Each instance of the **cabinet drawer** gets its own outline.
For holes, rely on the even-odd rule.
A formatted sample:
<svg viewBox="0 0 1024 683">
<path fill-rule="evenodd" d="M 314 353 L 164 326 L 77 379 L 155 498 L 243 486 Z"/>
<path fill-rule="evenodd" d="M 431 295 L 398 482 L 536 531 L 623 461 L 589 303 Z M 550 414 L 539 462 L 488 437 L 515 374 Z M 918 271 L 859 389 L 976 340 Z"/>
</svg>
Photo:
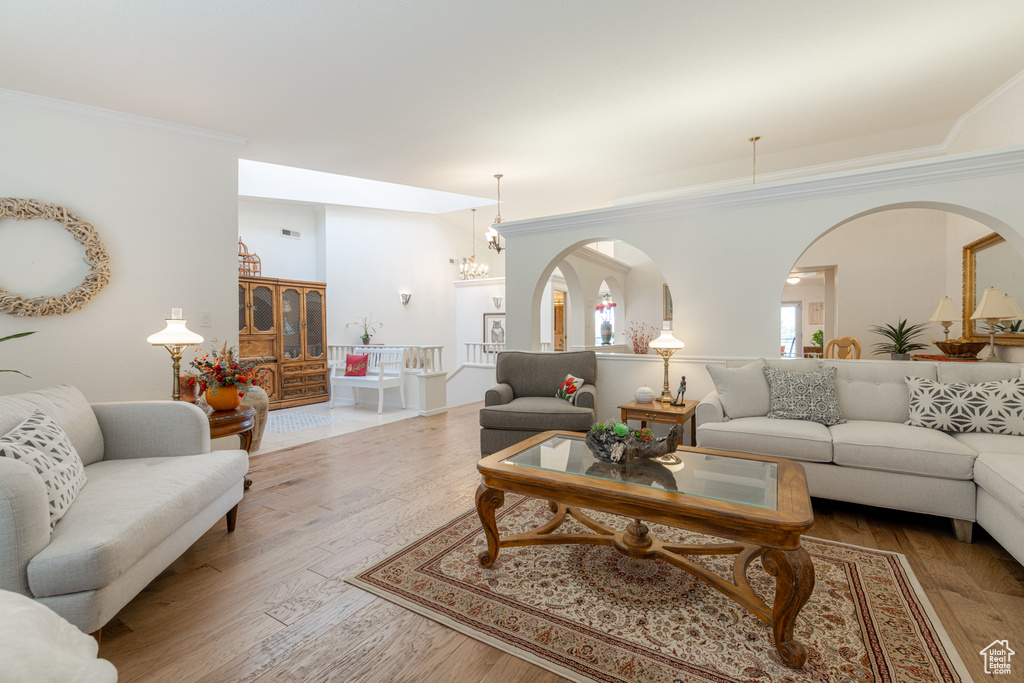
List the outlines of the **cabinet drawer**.
<svg viewBox="0 0 1024 683">
<path fill-rule="evenodd" d="M 285 399 L 297 397 L 306 395 L 306 387 L 300 384 L 296 386 L 285 385 L 283 388 L 283 396 Z"/>
<path fill-rule="evenodd" d="M 262 357 L 271 358 L 275 357 L 275 348 L 276 342 L 273 337 L 268 338 L 265 337 L 261 338 L 244 338 L 239 340 L 239 358 L 258 358 Z"/>
</svg>

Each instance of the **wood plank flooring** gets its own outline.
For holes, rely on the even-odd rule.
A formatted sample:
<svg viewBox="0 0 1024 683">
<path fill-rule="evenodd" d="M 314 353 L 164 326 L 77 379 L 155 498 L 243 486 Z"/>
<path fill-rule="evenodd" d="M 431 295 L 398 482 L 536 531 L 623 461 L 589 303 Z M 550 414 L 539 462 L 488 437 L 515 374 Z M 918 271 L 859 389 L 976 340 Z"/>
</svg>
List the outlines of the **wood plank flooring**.
<svg viewBox="0 0 1024 683">
<path fill-rule="evenodd" d="M 564 679 L 344 583 L 343 579 L 374 563 L 471 506 L 478 482 L 478 403 L 436 417 L 411 419 L 250 458 L 253 486 L 240 505 L 237 530 L 229 535 L 222 520 L 104 627 L 100 655 L 117 665 L 121 682 L 346 681 L 485 683 L 552 683 Z M 956 542 L 949 520 L 815 499 L 816 521 L 811 536 L 904 553 L 975 681 L 985 677 L 978 651 L 996 639 L 1006 639 L 1019 651 L 1024 645 L 1024 568 L 977 526 L 973 545 Z"/>
</svg>

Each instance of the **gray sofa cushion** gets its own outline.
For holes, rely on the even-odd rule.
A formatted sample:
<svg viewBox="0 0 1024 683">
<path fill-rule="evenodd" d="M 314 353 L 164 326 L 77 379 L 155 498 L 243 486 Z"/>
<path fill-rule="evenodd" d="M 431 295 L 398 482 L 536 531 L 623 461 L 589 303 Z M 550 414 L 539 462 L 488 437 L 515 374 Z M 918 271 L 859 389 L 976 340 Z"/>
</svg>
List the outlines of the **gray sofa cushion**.
<svg viewBox="0 0 1024 683">
<path fill-rule="evenodd" d="M 836 371 L 834 367 L 821 368 L 805 372 L 790 372 L 778 368 L 766 367 L 762 369 L 769 385 L 770 399 L 770 410 L 767 417 L 774 419 L 807 420 L 829 426 L 846 422 L 840 410 L 835 385 Z"/>
<path fill-rule="evenodd" d="M 748 417 L 717 423 L 702 424 L 698 429 L 698 445 L 701 447 L 783 457 L 794 460 L 812 462 L 832 462 L 832 444 L 829 428 L 814 422 L 794 420 L 781 420 L 764 417 Z"/>
<path fill-rule="evenodd" d="M 480 424 L 481 428 L 512 430 L 520 430 L 536 432 L 559 429 L 574 431 L 586 431 L 595 423 L 594 412 L 588 408 L 570 405 L 567 401 L 552 396 L 516 398 L 508 404 L 483 407 L 480 411 Z"/>
<path fill-rule="evenodd" d="M 583 379 L 585 384 L 596 385 L 596 355 L 593 351 L 540 353 L 510 351 L 500 353 L 497 358 L 495 371 L 497 383 L 510 385 L 516 398 L 527 396 L 546 397 L 553 397 L 568 373 Z"/>
<path fill-rule="evenodd" d="M 976 484 L 1012 510 L 1019 517 L 1024 519 L 1024 456 L 1004 453 L 980 453 L 974 466 L 974 479 Z"/>
<path fill-rule="evenodd" d="M 102 588 L 112 582 L 164 540 L 233 486 L 239 486 L 248 468 L 247 453 L 233 450 L 189 456 L 144 458 L 98 462 L 85 468 L 88 482 L 54 531 L 49 544 L 30 561 L 27 570 L 30 588 L 36 597 L 59 595 Z"/>
<path fill-rule="evenodd" d="M 103 436 L 96 418 L 87 400 L 79 390 L 69 385 L 60 385 L 27 393 L 0 396 L 0 434 L 5 434 L 29 417 L 34 410 L 38 410 L 52 418 L 68 436 L 85 466 L 102 460 L 104 452 Z"/>
<path fill-rule="evenodd" d="M 977 432 L 949 434 L 950 436 L 978 453 L 1009 453 L 1024 456 L 1024 438 L 1008 435 Z"/>
<path fill-rule="evenodd" d="M 730 368 L 717 365 L 705 365 L 713 381 L 725 414 L 730 419 L 768 415 L 769 409 L 769 386 L 764 374 L 765 361 L 762 359 L 740 367 Z"/>
<path fill-rule="evenodd" d="M 935 364 L 916 362 L 857 360 L 824 360 L 821 367 L 835 367 L 837 371 L 836 387 L 843 416 L 850 421 L 870 421 L 904 423 L 908 418 L 909 393 L 904 378 L 908 376 L 936 379 Z"/>
<path fill-rule="evenodd" d="M 1022 368 L 1021 364 L 1003 363 L 939 362 L 937 366 L 937 381 L 944 383 L 977 383 L 1007 379 L 1016 379 L 1022 377 Z"/>
<path fill-rule="evenodd" d="M 850 421 L 829 428 L 833 442 L 833 460 L 837 465 L 866 469 L 951 479 L 971 480 L 976 451 L 940 431 L 882 421 Z"/>
</svg>

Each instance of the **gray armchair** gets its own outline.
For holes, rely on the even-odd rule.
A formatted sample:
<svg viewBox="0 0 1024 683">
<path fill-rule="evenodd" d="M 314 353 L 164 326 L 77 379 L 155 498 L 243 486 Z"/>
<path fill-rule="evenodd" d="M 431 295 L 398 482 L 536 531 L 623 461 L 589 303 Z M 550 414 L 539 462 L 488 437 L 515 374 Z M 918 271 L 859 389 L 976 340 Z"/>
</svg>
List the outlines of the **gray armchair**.
<svg viewBox="0 0 1024 683">
<path fill-rule="evenodd" d="M 539 353 L 519 352 L 501 352 L 496 359 L 496 385 L 485 394 L 485 407 L 480 411 L 481 441 L 481 455 L 489 455 L 544 431 L 561 430 L 584 432 L 595 422 L 596 390 L 596 354 L 592 351 Z M 584 379 L 584 384 L 578 392 L 575 405 L 554 396 L 567 374 Z"/>
</svg>

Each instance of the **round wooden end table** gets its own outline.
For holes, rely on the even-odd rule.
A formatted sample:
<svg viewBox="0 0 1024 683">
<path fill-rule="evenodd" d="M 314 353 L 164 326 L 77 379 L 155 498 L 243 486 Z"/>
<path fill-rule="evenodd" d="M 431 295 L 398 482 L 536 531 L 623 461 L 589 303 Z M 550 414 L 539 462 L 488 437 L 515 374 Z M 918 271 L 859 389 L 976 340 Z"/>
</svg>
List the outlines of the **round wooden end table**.
<svg viewBox="0 0 1024 683">
<path fill-rule="evenodd" d="M 209 419 L 211 439 L 235 435 L 239 435 L 241 448 L 248 453 L 251 447 L 256 417 L 256 410 L 252 407 L 244 406 L 228 411 L 215 411 L 207 404 L 202 405 Z M 252 480 L 246 477 L 244 481 L 244 489 L 248 490 L 252 484 Z"/>
</svg>

